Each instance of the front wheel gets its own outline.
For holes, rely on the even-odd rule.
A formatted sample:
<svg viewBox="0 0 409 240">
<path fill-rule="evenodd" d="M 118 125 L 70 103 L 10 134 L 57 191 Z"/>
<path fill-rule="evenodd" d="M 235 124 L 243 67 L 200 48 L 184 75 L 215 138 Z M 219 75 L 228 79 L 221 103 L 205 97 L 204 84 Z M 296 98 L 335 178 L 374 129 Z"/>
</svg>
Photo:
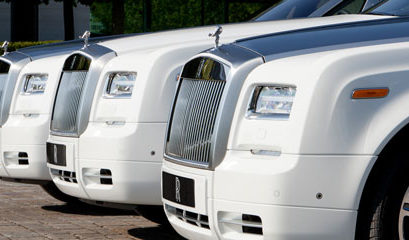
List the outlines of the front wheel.
<svg viewBox="0 0 409 240">
<path fill-rule="evenodd" d="M 383 240 L 399 239 L 402 240 L 409 240 L 409 166 L 408 161 L 395 161 L 388 159 L 387 163 L 377 170 L 376 174 L 371 175 L 371 183 L 364 195 L 359 210 L 358 217 L 357 234 L 356 239 Z"/>
<path fill-rule="evenodd" d="M 409 239 L 409 188 L 408 188 L 404 196 L 401 206 L 399 217 L 399 235 L 400 239 Z"/>
<path fill-rule="evenodd" d="M 42 185 L 41 186 L 43 190 L 56 199 L 66 203 L 78 203 L 79 201 L 77 198 L 70 196 L 64 193 L 58 189 L 54 182 L 51 181 L 46 184 Z"/>
</svg>

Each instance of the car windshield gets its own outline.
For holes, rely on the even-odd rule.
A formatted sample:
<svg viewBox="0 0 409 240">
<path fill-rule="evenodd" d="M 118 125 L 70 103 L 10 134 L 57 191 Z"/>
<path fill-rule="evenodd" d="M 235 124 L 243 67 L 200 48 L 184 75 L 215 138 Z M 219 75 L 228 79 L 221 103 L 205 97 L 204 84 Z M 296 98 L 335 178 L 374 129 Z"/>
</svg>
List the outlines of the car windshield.
<svg viewBox="0 0 409 240">
<path fill-rule="evenodd" d="M 271 7 L 253 19 L 253 21 L 265 21 L 272 20 L 289 19 L 307 17 L 326 3 L 331 0 L 281 0 Z"/>
<path fill-rule="evenodd" d="M 364 12 L 364 13 L 369 14 L 386 15 L 401 16 L 409 16 L 409 1 L 407 0 L 387 0 L 382 3 L 375 6 L 371 8 Z"/>
</svg>

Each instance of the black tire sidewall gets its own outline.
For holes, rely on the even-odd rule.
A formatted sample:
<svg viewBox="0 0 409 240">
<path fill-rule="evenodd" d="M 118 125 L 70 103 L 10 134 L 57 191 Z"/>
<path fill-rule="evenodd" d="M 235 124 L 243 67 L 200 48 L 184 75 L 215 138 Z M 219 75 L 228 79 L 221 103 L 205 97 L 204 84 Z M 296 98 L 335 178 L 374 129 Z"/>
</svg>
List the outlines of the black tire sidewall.
<svg viewBox="0 0 409 240">
<path fill-rule="evenodd" d="M 407 174 L 409 169 L 408 164 L 401 161 L 390 161 L 389 165 L 387 164 L 382 168 L 373 174 L 371 184 L 363 197 L 359 210 L 357 230 L 357 238 L 355 239 L 388 240 L 399 239 L 399 217 L 402 201 L 409 185 L 409 178 Z"/>
</svg>

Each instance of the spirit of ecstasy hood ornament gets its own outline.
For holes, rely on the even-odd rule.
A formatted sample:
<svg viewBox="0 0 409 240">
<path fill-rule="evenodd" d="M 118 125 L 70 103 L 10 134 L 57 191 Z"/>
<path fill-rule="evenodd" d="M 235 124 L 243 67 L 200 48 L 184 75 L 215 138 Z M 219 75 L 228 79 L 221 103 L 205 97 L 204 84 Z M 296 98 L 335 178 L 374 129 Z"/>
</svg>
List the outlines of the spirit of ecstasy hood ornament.
<svg viewBox="0 0 409 240">
<path fill-rule="evenodd" d="M 210 34 L 207 36 L 211 37 L 215 37 L 215 47 L 218 48 L 219 46 L 219 42 L 221 33 L 223 32 L 223 28 L 221 26 L 217 26 L 216 30 L 212 33 L 208 33 Z"/>
<path fill-rule="evenodd" d="M 8 54 L 8 50 L 9 42 L 8 41 L 4 41 L 1 47 L 4 51 L 3 56 L 4 56 Z"/>
<path fill-rule="evenodd" d="M 82 36 L 79 37 L 79 38 L 84 40 L 84 44 L 83 49 L 87 48 L 89 46 L 88 42 L 90 37 L 90 33 L 89 31 L 85 31 Z"/>
</svg>

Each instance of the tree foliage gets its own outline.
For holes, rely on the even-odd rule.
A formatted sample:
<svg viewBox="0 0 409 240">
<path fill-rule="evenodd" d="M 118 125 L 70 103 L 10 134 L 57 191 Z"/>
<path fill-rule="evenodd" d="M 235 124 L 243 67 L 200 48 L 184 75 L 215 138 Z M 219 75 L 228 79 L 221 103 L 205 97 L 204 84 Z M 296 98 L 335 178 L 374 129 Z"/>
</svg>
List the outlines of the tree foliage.
<svg viewBox="0 0 409 240">
<path fill-rule="evenodd" d="M 152 4 L 152 22 L 151 31 L 154 31 L 197 26 L 201 25 L 203 20 L 204 25 L 217 24 L 225 23 L 224 15 L 225 11 L 224 1 L 218 0 L 204 0 L 204 20 L 201 19 L 201 0 L 150 0 Z M 92 32 L 104 35 L 118 33 L 117 29 L 114 29 L 114 25 L 118 23 L 118 19 L 113 20 L 113 16 L 118 16 L 118 13 L 113 13 L 113 4 L 118 4 L 122 1 L 114 0 L 72 0 L 74 6 L 81 4 L 90 6 L 91 12 L 91 28 Z M 120 30 L 124 33 L 143 32 L 143 0 L 123 0 L 123 13 L 123 23 L 119 22 L 122 25 Z M 234 2 L 229 4 L 228 22 L 237 22 L 246 21 L 256 14 L 270 6 L 274 1 L 270 3 L 252 2 Z M 65 0 L 28 0 L 33 1 L 39 4 L 47 4 L 52 1 L 61 2 Z M 0 0 L 0 2 L 9 2 L 13 0 Z"/>
<path fill-rule="evenodd" d="M 152 22 L 151 31 L 155 31 L 187 27 L 192 27 L 202 25 L 201 12 L 201 0 L 151 0 L 152 4 Z M 112 21 L 112 16 L 110 13 L 112 10 L 112 1 L 95 1 L 91 6 L 92 19 L 91 20 L 91 29 L 102 34 L 111 34 L 113 31 L 111 23 Z M 143 32 L 143 0 L 124 0 L 125 7 L 124 18 L 124 33 Z M 240 22 L 249 20 L 253 16 L 270 6 L 272 3 L 229 3 L 229 22 Z M 217 24 L 225 23 L 224 14 L 224 1 L 216 0 L 204 0 L 204 25 Z M 92 25 L 99 29 L 92 29 Z"/>
</svg>

